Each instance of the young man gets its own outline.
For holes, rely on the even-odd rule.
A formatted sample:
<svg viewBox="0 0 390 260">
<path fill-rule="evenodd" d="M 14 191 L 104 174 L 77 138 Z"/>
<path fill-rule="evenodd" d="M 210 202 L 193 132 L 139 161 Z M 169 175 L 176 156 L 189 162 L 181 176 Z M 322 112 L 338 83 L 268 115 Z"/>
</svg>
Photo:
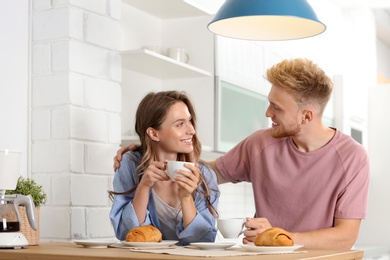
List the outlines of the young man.
<svg viewBox="0 0 390 260">
<path fill-rule="evenodd" d="M 268 98 L 270 103 L 265 115 L 272 119 L 272 128 L 257 131 L 242 141 L 231 150 L 211 164 L 217 174 L 219 184 L 230 182 L 235 183 L 244 181 L 252 183 L 255 199 L 256 213 L 254 218 L 247 218 L 246 225 L 247 229 L 244 233 L 244 243 L 253 242 L 257 235 L 272 226 L 283 228 L 292 233 L 295 244 L 302 244 L 307 248 L 350 249 L 357 239 L 361 221 L 366 215 L 369 180 L 369 165 L 367 153 L 364 148 L 350 137 L 333 128 L 325 126 L 322 120 L 323 113 L 332 93 L 332 81 L 315 63 L 305 59 L 293 59 L 280 62 L 267 71 L 267 78 L 272 85 Z M 128 148 L 122 148 L 115 159 L 120 159 L 120 154 Z"/>
</svg>

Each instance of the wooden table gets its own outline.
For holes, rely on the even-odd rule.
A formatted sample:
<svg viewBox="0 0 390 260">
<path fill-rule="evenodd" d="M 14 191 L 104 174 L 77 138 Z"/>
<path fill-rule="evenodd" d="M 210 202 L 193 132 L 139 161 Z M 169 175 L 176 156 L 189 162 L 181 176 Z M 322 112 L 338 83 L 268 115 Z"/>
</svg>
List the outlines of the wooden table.
<svg viewBox="0 0 390 260">
<path fill-rule="evenodd" d="M 106 248 L 102 249 L 84 248 L 82 246 L 69 242 L 52 242 L 48 243 L 42 243 L 38 246 L 30 246 L 26 249 L 0 249 L 0 259 L 5 259 L 10 260 L 14 259 L 49 260 L 80 259 L 84 260 L 89 259 L 99 260 L 108 259 L 148 260 L 165 259 L 178 259 L 187 260 L 200 259 L 196 257 L 181 256 L 160 254 L 133 252 L 127 249 L 121 248 Z M 243 256 L 236 257 L 238 256 L 204 258 L 204 259 L 229 260 L 247 260 L 276 259 L 280 260 L 309 259 L 332 259 L 343 260 L 362 259 L 363 255 L 363 251 L 325 250 L 309 250 L 305 253 L 293 254 L 269 255 Z"/>
</svg>

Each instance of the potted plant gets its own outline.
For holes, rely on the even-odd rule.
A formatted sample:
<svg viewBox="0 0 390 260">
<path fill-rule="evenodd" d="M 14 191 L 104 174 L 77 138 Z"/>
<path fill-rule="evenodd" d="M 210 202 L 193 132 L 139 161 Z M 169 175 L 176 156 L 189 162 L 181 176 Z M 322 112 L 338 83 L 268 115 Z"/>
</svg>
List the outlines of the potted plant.
<svg viewBox="0 0 390 260">
<path fill-rule="evenodd" d="M 12 194 L 31 195 L 33 201 L 35 205 L 38 226 L 37 230 L 33 230 L 30 225 L 27 218 L 25 206 L 19 206 L 19 210 L 21 221 L 20 232 L 25 236 L 29 243 L 29 245 L 38 245 L 40 236 L 40 206 L 45 204 L 47 196 L 43 189 L 43 187 L 35 182 L 35 180 L 28 178 L 19 177 L 17 183 L 15 190 L 7 190 L 5 194 Z"/>
</svg>

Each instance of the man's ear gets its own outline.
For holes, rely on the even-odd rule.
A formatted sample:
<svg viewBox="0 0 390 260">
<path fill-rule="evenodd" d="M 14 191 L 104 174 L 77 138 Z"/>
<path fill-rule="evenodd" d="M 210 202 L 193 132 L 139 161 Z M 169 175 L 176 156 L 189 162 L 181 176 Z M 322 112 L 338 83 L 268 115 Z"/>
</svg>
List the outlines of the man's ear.
<svg viewBox="0 0 390 260">
<path fill-rule="evenodd" d="M 149 127 L 148 129 L 147 127 L 146 133 L 149 137 L 150 138 L 154 141 L 158 142 L 159 140 L 159 136 L 158 131 L 157 131 L 151 127 Z"/>
<path fill-rule="evenodd" d="M 304 123 L 308 123 L 313 120 L 313 111 L 309 109 L 307 109 L 303 111 L 303 116 L 302 121 L 303 125 Z"/>
</svg>

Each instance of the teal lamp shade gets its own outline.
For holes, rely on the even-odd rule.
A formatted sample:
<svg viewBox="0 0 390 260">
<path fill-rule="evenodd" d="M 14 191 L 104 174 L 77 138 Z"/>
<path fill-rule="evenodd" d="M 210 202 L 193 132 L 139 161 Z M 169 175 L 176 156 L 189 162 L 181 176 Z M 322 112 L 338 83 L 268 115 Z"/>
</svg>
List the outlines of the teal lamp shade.
<svg viewBox="0 0 390 260">
<path fill-rule="evenodd" d="M 326 27 L 323 23 L 319 21 L 311 6 L 304 0 L 226 0 L 216 14 L 214 18 L 208 25 L 208 29 L 215 34 L 227 37 L 248 40 L 286 40 L 299 39 L 314 36 L 320 34 L 325 31 Z"/>
</svg>

